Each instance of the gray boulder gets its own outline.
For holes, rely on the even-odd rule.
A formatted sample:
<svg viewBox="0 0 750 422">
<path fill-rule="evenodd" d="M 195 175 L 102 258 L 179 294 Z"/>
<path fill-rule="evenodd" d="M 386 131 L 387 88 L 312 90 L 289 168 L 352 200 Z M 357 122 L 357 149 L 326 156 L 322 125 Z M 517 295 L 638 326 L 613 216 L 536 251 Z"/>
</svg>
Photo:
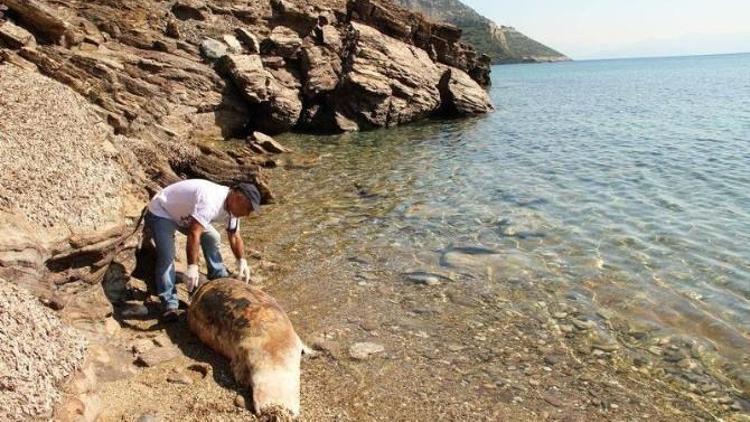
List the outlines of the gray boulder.
<svg viewBox="0 0 750 422">
<path fill-rule="evenodd" d="M 270 36 L 264 40 L 261 46 L 262 53 L 265 55 L 274 55 L 286 58 L 292 58 L 296 57 L 302 44 L 302 40 L 294 30 L 283 26 L 278 26 L 272 29 Z"/>
<path fill-rule="evenodd" d="M 228 49 L 227 45 L 215 39 L 211 38 L 207 38 L 202 41 L 200 46 L 200 50 L 201 54 L 206 60 L 213 61 L 217 60 L 224 56 L 228 53 Z"/>
<path fill-rule="evenodd" d="M 237 38 L 233 35 L 225 34 L 222 38 L 224 42 L 228 47 L 227 51 L 232 54 L 240 54 L 243 52 L 243 48 L 241 44 Z"/>
<path fill-rule="evenodd" d="M 463 116 L 486 113 L 494 110 L 487 91 L 482 87 L 467 74 L 461 70 L 453 67 L 444 66 L 445 72 L 442 77 L 439 87 L 442 99 L 442 111 L 449 115 Z"/>
<path fill-rule="evenodd" d="M 261 132 L 257 131 L 253 132 L 248 140 L 253 143 L 260 146 L 263 150 L 272 153 L 281 153 L 290 152 L 291 150 L 287 148 L 271 137 Z"/>
</svg>

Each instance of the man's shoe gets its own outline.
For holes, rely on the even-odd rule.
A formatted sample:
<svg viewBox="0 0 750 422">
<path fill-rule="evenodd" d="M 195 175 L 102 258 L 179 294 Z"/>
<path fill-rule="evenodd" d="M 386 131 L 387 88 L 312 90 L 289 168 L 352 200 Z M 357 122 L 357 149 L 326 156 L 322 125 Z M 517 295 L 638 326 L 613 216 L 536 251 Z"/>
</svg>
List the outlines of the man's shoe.
<svg viewBox="0 0 750 422">
<path fill-rule="evenodd" d="M 179 311 L 176 309 L 168 309 L 162 314 L 161 319 L 161 321 L 165 323 L 172 323 L 178 321 L 179 317 Z"/>
</svg>

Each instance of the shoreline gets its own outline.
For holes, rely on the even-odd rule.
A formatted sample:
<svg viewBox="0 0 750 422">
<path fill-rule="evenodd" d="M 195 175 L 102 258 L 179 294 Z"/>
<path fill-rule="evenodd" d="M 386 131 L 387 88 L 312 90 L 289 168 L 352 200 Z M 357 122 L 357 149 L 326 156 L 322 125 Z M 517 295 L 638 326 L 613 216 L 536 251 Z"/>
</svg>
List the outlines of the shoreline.
<svg viewBox="0 0 750 422">
<path fill-rule="evenodd" d="M 480 420 L 621 420 L 635 417 L 659 420 L 709 420 L 716 419 L 743 420 L 735 397 L 719 382 L 687 384 L 684 374 L 698 380 L 701 350 L 677 335 L 649 339 L 649 348 L 638 344 L 644 333 L 630 329 L 628 322 L 586 305 L 549 293 L 550 287 L 537 278 L 507 279 L 497 275 L 489 285 L 457 274 L 436 283 L 403 275 L 387 257 L 363 246 L 330 244 L 340 226 L 353 227 L 358 223 L 332 216 L 329 225 L 320 225 L 315 215 L 308 224 L 291 225 L 308 200 L 289 196 L 316 182 L 281 189 L 279 202 L 248 226 L 248 244 L 258 248 L 263 260 L 251 261 L 260 282 L 286 308 L 301 338 L 324 354 L 320 358 L 302 361 L 303 420 L 475 419 Z M 231 404 L 235 393 L 245 394 L 233 384 L 194 384 L 173 393 L 189 402 L 192 387 L 216 401 L 201 403 L 200 412 L 217 411 L 216 419 L 233 420 L 242 416 Z M 385 349 L 362 360 L 352 358 L 349 349 L 360 342 L 379 344 Z M 168 371 L 155 369 L 142 373 L 156 389 L 176 389 L 166 381 Z M 347 206 L 334 198 L 316 195 L 312 201 L 322 207 Z M 279 168 L 275 180 L 294 179 L 303 170 Z M 212 355 L 193 343 L 189 360 L 178 360 L 184 369 L 193 362 L 194 354 Z M 218 372 L 222 372 L 222 359 L 207 358 Z M 188 417 L 188 408 L 178 408 L 169 416 Z M 127 392 L 137 378 L 116 388 Z M 475 259 L 470 253 L 460 259 Z"/>
</svg>

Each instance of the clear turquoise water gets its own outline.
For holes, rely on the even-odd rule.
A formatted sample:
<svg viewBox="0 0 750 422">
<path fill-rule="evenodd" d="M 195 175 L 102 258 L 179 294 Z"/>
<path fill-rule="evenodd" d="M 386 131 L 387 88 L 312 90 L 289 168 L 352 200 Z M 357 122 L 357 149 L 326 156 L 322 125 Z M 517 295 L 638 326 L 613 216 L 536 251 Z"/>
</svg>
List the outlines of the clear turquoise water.
<svg viewBox="0 0 750 422">
<path fill-rule="evenodd" d="M 300 228 L 288 240 L 341 254 L 377 256 L 390 271 L 444 271 L 443 253 L 452 246 L 485 247 L 501 252 L 498 259 L 481 261 L 481 269 L 469 265 L 458 272 L 486 275 L 495 283 L 521 278 L 534 279 L 563 297 L 602 308 L 661 333 L 677 333 L 712 343 L 726 356 L 746 362 L 750 348 L 750 55 L 600 61 L 494 67 L 491 95 L 498 111 L 475 119 L 430 122 L 386 130 L 334 137 L 290 136 L 281 140 L 301 151 L 322 154 L 321 164 L 311 170 L 292 171 L 275 181 L 294 211 L 282 218 Z"/>
</svg>

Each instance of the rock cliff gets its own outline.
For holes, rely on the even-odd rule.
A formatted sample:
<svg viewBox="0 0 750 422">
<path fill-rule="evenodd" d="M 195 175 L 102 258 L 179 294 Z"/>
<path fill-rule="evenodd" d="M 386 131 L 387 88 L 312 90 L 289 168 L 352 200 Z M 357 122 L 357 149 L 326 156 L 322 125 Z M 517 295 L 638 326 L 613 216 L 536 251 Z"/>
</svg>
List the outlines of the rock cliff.
<svg viewBox="0 0 750 422">
<path fill-rule="evenodd" d="M 554 62 L 570 60 L 567 56 L 528 37 L 509 26 L 500 26 L 478 13 L 473 9 L 458 0 L 396 0 L 402 6 L 425 15 L 431 19 L 450 23 L 462 29 L 464 40 L 474 46 L 477 50 L 490 56 L 493 64 Z"/>
</svg>

